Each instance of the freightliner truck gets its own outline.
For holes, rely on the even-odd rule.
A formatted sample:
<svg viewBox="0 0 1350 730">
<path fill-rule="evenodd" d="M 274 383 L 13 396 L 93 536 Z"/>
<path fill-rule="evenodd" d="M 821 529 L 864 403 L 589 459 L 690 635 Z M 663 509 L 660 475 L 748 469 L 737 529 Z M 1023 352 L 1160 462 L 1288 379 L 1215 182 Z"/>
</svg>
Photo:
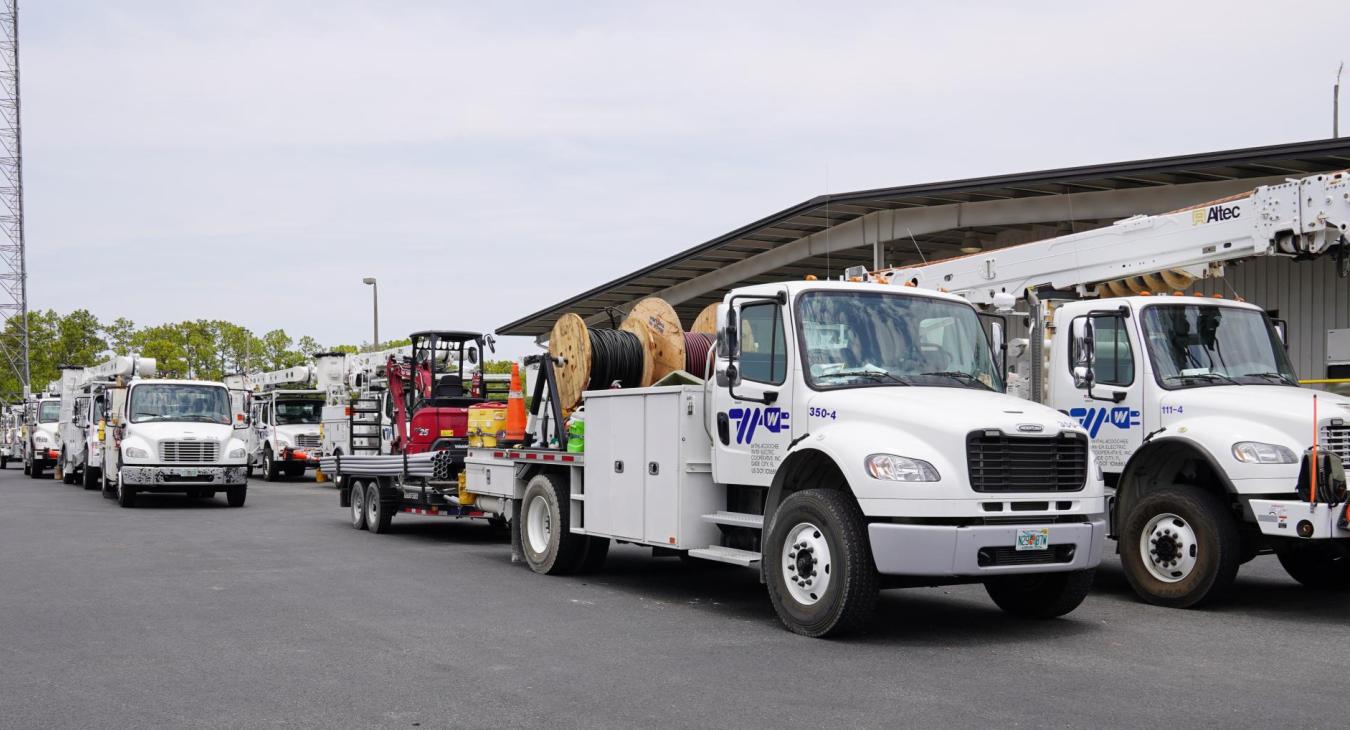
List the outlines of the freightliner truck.
<svg viewBox="0 0 1350 730">
<path fill-rule="evenodd" d="M 1342 278 L 1350 271 L 1350 174 L 1334 173 L 1306 177 L 1163 215 L 1135 216 L 1098 229 L 923 265 L 877 272 L 874 276 L 895 285 L 946 289 L 982 306 L 1008 311 L 1017 302 L 1031 327 L 1026 360 L 1016 366 L 1027 396 L 1067 415 L 1086 427 L 1107 480 L 1112 529 L 1127 579 L 1140 597 L 1159 606 L 1188 607 L 1220 595 L 1231 585 L 1240 565 L 1262 554 L 1274 553 L 1292 578 L 1313 588 L 1350 588 L 1350 527 L 1342 460 L 1350 458 L 1350 399 L 1300 386 L 1284 347 L 1284 326 L 1256 305 L 1229 298 L 1177 296 L 1199 278 L 1222 276 L 1224 268 L 1258 256 L 1302 260 L 1334 255 Z"/>
<path fill-rule="evenodd" d="M 1089 590 L 1106 536 L 1104 486 L 1083 426 L 1069 415 L 1001 393 L 1003 376 L 987 331 L 971 303 L 950 294 L 867 283 L 803 281 L 742 287 L 728 293 L 719 308 L 720 343 L 709 378 L 702 384 L 594 391 L 585 393 L 585 445 L 582 454 L 551 448 L 469 448 L 460 489 L 452 472 L 419 479 L 346 473 L 343 491 L 363 490 L 363 505 L 381 515 L 409 489 L 435 490 L 451 507 L 511 518 L 515 551 L 538 574 L 561 574 L 600 567 L 612 540 L 651 547 L 653 551 L 756 568 L 785 627 L 817 638 L 857 630 L 869 620 L 880 588 L 981 582 L 1001 609 L 1020 616 L 1051 618 L 1074 610 Z M 542 355 L 532 419 L 536 444 L 551 444 L 540 428 L 565 420 L 551 373 L 559 361 Z"/>
</svg>

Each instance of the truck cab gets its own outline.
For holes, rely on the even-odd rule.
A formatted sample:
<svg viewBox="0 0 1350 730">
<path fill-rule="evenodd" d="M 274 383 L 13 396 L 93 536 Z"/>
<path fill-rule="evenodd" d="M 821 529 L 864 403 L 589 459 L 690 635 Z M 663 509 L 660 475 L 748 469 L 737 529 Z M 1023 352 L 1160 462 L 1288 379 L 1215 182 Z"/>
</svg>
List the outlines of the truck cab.
<svg viewBox="0 0 1350 730">
<path fill-rule="evenodd" d="M 1046 403 L 1074 418 L 1087 430 L 1111 488 L 1114 532 L 1128 580 L 1139 594 L 1155 604 L 1185 607 L 1222 593 L 1232 581 L 1240 564 L 1273 551 L 1293 578 L 1315 586 L 1350 585 L 1350 532 L 1345 529 L 1344 514 L 1308 494 L 1310 453 L 1316 438 L 1323 455 L 1350 459 L 1350 398 L 1300 387 L 1277 324 L 1260 307 L 1238 301 L 1192 296 L 1128 296 L 1070 302 L 1056 308 L 1046 372 Z M 1323 476 L 1324 487 L 1345 492 L 1342 472 Z"/>
<path fill-rule="evenodd" d="M 36 393 L 28 402 L 26 410 L 26 434 L 24 440 L 24 472 L 34 479 L 41 478 L 45 470 L 56 465 L 60 452 L 59 422 L 60 418 L 61 400 L 58 394 L 51 392 Z"/>
<path fill-rule="evenodd" d="M 146 378 L 108 387 L 108 413 L 103 438 L 105 489 L 111 486 L 122 507 L 132 507 L 140 493 L 180 493 L 207 499 L 224 490 L 231 507 L 242 507 L 246 498 L 247 450 L 244 432 L 248 427 L 245 413 L 234 413 L 230 393 L 222 382 Z"/>
</svg>

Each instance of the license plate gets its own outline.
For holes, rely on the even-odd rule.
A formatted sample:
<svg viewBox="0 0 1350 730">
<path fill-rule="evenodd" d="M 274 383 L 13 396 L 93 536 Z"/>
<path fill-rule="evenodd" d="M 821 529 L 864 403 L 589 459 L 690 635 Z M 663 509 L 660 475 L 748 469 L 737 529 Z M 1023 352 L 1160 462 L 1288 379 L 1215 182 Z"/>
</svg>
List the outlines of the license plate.
<svg viewBox="0 0 1350 730">
<path fill-rule="evenodd" d="M 180 468 L 176 470 L 177 476 L 184 477 L 194 477 L 198 476 L 198 469 L 194 468 Z"/>
<path fill-rule="evenodd" d="M 1049 531 L 1048 528 L 1033 528 L 1029 529 L 1019 529 L 1017 533 L 1015 548 L 1016 551 L 1037 551 L 1046 550 L 1048 546 Z"/>
</svg>

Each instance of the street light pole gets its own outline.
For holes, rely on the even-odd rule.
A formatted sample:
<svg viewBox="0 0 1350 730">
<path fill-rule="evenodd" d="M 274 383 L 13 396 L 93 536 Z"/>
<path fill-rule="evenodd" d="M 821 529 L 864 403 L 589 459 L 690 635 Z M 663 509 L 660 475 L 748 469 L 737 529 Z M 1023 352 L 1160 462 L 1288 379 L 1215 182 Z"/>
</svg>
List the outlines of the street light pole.
<svg viewBox="0 0 1350 730">
<path fill-rule="evenodd" d="M 373 338 L 372 347 L 378 350 L 380 342 L 378 331 L 378 322 L 379 318 L 378 309 L 378 286 L 376 278 L 372 277 L 364 277 L 363 283 L 372 286 L 373 300 Z"/>
</svg>

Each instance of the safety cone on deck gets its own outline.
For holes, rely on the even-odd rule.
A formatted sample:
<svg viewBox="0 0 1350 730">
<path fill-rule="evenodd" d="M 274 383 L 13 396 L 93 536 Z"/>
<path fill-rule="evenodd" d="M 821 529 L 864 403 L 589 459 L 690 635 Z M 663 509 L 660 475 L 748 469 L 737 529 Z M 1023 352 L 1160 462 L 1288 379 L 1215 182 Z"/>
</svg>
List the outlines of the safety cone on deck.
<svg viewBox="0 0 1350 730">
<path fill-rule="evenodd" d="M 505 437 L 508 442 L 519 443 L 524 441 L 526 426 L 526 409 L 523 395 L 518 363 L 513 363 L 507 405 L 505 428 Z"/>
</svg>

